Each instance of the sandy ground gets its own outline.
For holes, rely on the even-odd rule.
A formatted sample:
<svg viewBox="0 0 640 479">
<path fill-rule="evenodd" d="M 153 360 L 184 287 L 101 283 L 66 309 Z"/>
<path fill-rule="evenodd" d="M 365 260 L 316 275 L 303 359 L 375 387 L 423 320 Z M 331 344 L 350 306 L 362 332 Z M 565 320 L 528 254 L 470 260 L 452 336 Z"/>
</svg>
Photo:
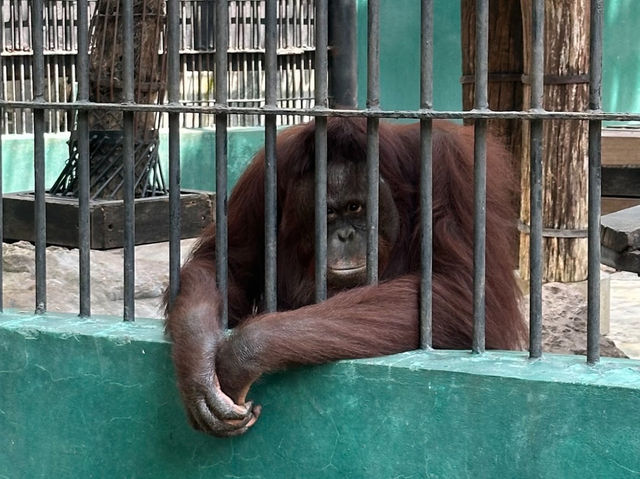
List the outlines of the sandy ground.
<svg viewBox="0 0 640 479">
<path fill-rule="evenodd" d="M 572 353 L 584 354 L 586 350 L 586 283 L 550 283 L 543 286 L 543 347 L 545 352 Z M 632 273 L 615 272 L 610 275 L 610 332 L 601 339 L 602 356 L 614 356 L 625 355 L 640 359 L 640 277 Z M 142 317 L 161 318 L 160 303 L 162 294 L 168 282 L 168 243 L 161 243 L 136 247 L 136 284 L 135 289 L 136 315 Z M 34 246 L 25 242 L 3 245 L 4 307 L 10 309 L 33 311 L 35 299 L 34 262 Z M 78 313 L 78 250 L 50 246 L 47 250 L 47 310 L 54 312 Z M 121 314 L 123 307 L 122 250 L 91 251 L 91 304 L 93 314 Z M 183 240 L 181 250 L 184 259 L 195 240 Z M 522 308 L 527 309 L 526 298 Z"/>
</svg>

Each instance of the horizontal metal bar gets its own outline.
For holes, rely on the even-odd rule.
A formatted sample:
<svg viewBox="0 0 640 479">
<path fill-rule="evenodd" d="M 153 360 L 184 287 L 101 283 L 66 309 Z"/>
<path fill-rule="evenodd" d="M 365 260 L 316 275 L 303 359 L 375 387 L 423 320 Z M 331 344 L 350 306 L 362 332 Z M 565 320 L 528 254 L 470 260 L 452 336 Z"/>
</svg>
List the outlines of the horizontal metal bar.
<svg viewBox="0 0 640 479">
<path fill-rule="evenodd" d="M 321 117 L 335 116 L 340 117 L 388 118 L 401 119 L 521 119 L 525 120 L 538 119 L 565 120 L 635 121 L 640 121 L 640 113 L 605 112 L 599 111 L 569 112 L 555 111 L 502 111 L 480 110 L 459 111 L 415 110 L 370 110 L 310 108 L 278 108 L 217 106 L 194 106 L 167 104 L 158 105 L 129 103 L 125 104 L 81 102 L 73 102 L 69 103 L 36 101 L 32 102 L 20 101 L 0 101 L 0 108 L 59 110 L 103 110 L 147 112 L 221 114 L 260 115 L 270 114 Z"/>
</svg>

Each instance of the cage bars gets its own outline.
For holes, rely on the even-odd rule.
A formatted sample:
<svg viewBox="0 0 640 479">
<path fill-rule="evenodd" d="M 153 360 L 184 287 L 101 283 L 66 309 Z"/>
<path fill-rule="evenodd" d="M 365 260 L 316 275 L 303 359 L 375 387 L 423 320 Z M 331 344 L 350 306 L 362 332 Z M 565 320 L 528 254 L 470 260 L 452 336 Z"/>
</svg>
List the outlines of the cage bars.
<svg viewBox="0 0 640 479">
<path fill-rule="evenodd" d="M 181 191 L 180 162 L 180 113 L 168 113 L 169 138 L 169 203 L 170 207 L 169 256 L 169 273 L 170 277 L 169 298 L 169 303 L 172 304 L 179 290 L 180 269 L 181 209 L 180 197 Z M 180 36 L 180 20 L 178 0 L 167 0 L 167 78 L 168 98 L 169 104 L 178 104 L 180 99 L 180 65 L 179 58 Z"/>
<path fill-rule="evenodd" d="M 39 108 L 39 104 L 45 102 L 44 93 L 43 19 L 43 0 L 34 0 L 31 4 L 32 31 L 33 61 L 33 96 L 34 154 L 35 210 L 34 214 L 35 232 L 35 258 L 36 280 L 35 311 L 38 315 L 46 312 L 46 228 L 45 177 L 45 146 L 44 142 L 45 124 L 45 109 Z"/>
<path fill-rule="evenodd" d="M 89 111 L 77 111 L 78 182 L 79 187 L 78 196 L 79 258 L 79 316 L 91 316 L 90 293 L 90 183 L 89 115 Z M 78 88 L 77 101 L 81 103 L 89 101 L 89 17 L 89 8 L 87 0 L 78 0 L 78 31 L 77 36 L 78 54 L 77 58 Z"/>
<path fill-rule="evenodd" d="M 542 197 L 543 126 L 543 121 L 540 117 L 531 121 L 530 134 L 530 248 L 530 327 L 529 354 L 532 359 L 541 357 L 542 351 L 542 263 L 541 259 L 543 242 Z M 543 112 L 544 42 L 544 0 L 534 0 L 532 7 L 532 54 L 531 95 L 531 111 Z"/>
<path fill-rule="evenodd" d="M 379 118 L 372 117 L 367 119 L 367 200 L 366 204 L 367 224 L 367 250 L 366 263 L 368 284 L 378 284 L 378 245 L 379 223 L 378 213 L 379 199 Z M 379 82 L 380 68 L 380 0 L 368 0 L 367 23 L 367 95 L 366 106 L 368 110 L 377 110 L 380 106 L 380 86 Z"/>
<path fill-rule="evenodd" d="M 224 330 L 228 327 L 228 265 L 227 261 L 228 249 L 227 204 L 227 112 L 221 111 L 216 114 L 215 122 L 216 126 L 216 261 L 217 284 L 221 300 L 221 325 Z M 227 80 L 228 59 L 227 55 L 229 34 L 228 15 L 228 2 L 217 1 L 216 6 L 216 30 L 215 37 L 216 53 L 215 57 L 216 77 L 216 104 L 221 107 L 226 107 L 228 98 L 228 87 Z"/>
<path fill-rule="evenodd" d="M 327 118 L 319 115 L 315 120 L 315 250 L 315 297 L 317 303 L 327 298 L 327 266 L 326 262 L 327 254 Z M 315 109 L 327 111 L 328 105 L 328 27 L 327 0 L 316 0 L 315 29 L 316 36 L 315 81 Z"/>
<path fill-rule="evenodd" d="M 599 349 L 600 327 L 600 250 L 601 182 L 601 121 L 592 119 L 589 123 L 589 137 L 588 154 L 589 158 L 588 191 L 588 273 L 587 362 L 592 365 L 599 361 L 600 353 Z M 603 0 L 590 0 L 590 49 L 589 110 L 598 112 L 601 108 L 603 32 Z"/>
<path fill-rule="evenodd" d="M 123 112 L 123 155 L 124 167 L 123 171 L 124 215 L 124 321 L 134 321 L 135 317 L 135 202 L 135 112 Z M 135 104 L 135 85 L 134 72 L 135 64 L 134 41 L 122 41 L 123 53 L 123 82 L 122 101 L 126 104 Z M 134 13 L 133 2 L 125 0 L 122 4 L 122 32 L 123 38 L 134 39 Z"/>
<path fill-rule="evenodd" d="M 433 255 L 433 219 L 432 210 L 433 206 L 432 167 L 432 119 L 420 119 L 420 125 L 421 136 L 420 145 L 421 170 L 420 177 L 420 208 L 422 229 L 421 234 L 421 264 L 422 270 L 420 288 L 420 345 L 422 349 L 432 349 L 432 289 L 433 279 L 432 275 Z M 425 110 L 432 110 L 433 104 L 433 0 L 421 0 L 421 72 L 420 109 Z"/>
<path fill-rule="evenodd" d="M 276 129 L 277 115 L 267 113 L 265 117 L 265 308 L 267 312 L 274 312 L 277 308 L 277 184 Z M 276 108 L 277 104 L 277 9 L 277 0 L 266 0 L 265 70 L 266 74 L 265 101 L 265 110 Z"/>
<path fill-rule="evenodd" d="M 474 247 L 473 304 L 473 337 L 472 352 L 481 354 L 485 349 L 485 274 L 486 262 L 485 258 L 486 242 L 486 160 L 487 119 L 476 119 L 474 123 Z M 476 46 L 475 69 L 475 97 L 474 108 L 479 111 L 488 110 L 488 34 L 489 4 L 488 0 L 476 0 Z"/>
<path fill-rule="evenodd" d="M 316 117 L 316 300 L 326 298 L 326 204 L 327 116 L 358 116 L 368 118 L 367 150 L 369 159 L 377 158 L 377 121 L 382 118 L 415 118 L 421 120 L 421 215 L 423 223 L 421 300 L 420 315 L 422 319 L 421 346 L 431 348 L 431 244 L 432 240 L 431 193 L 431 119 L 475 119 L 475 190 L 476 211 L 474 227 L 474 319 L 473 352 L 484 351 L 484 288 L 486 156 L 486 122 L 492 118 L 516 118 L 532 121 L 531 169 L 532 173 L 531 252 L 532 261 L 531 304 L 532 315 L 530 357 L 536 358 L 541 356 L 540 244 L 542 229 L 541 196 L 542 122 L 551 119 L 581 119 L 590 121 L 589 154 L 589 268 L 588 343 L 587 360 L 591 365 L 599 360 L 599 263 L 600 129 L 602 120 L 639 120 L 640 115 L 629 113 L 606 113 L 601 111 L 602 0 L 591 0 L 590 89 L 589 112 L 548 112 L 543 109 L 544 1 L 535 0 L 533 22 L 532 108 L 528 111 L 494 112 L 487 109 L 487 38 L 488 0 L 477 0 L 476 96 L 474 111 L 433 111 L 432 64 L 433 0 L 422 0 L 421 73 L 420 110 L 383 110 L 379 103 L 379 0 L 368 2 L 369 41 L 368 54 L 367 109 L 328 109 L 327 0 L 319 0 L 313 13 L 306 14 L 316 22 L 308 27 L 316 34 L 315 77 L 308 82 L 315 84 L 315 104 L 299 108 L 283 107 L 277 96 L 278 74 L 282 75 L 278 44 L 284 37 L 278 37 L 276 0 L 267 2 L 265 14 L 267 19 L 264 60 L 266 72 L 265 106 L 240 107 L 230 105 L 228 97 L 228 19 L 226 2 L 218 2 L 216 9 L 216 48 L 215 61 L 217 76 L 216 101 L 214 105 L 190 106 L 180 102 L 176 79 L 180 71 L 180 63 L 176 61 L 179 49 L 178 0 L 170 0 L 168 47 L 170 85 L 168 103 L 160 105 L 136 105 L 133 93 L 133 50 L 125 51 L 125 102 L 117 105 L 88 101 L 88 70 L 86 61 L 88 1 L 78 0 L 79 29 L 78 86 L 77 102 L 66 104 L 54 95 L 46 102 L 42 25 L 42 0 L 34 0 L 31 7 L 34 80 L 32 101 L 7 100 L 7 86 L 3 87 L 1 109 L 33 110 L 36 223 L 36 312 L 46 311 L 45 267 L 46 221 L 42 207 L 44 195 L 44 133 L 46 112 L 54 110 L 77 113 L 79 125 L 86 124 L 87 111 L 97 109 L 123 111 L 126 119 L 124 135 L 128 150 L 125 158 L 133 159 L 133 117 L 134 113 L 167 112 L 170 119 L 170 191 L 179 195 L 179 117 L 180 113 L 215 114 L 218 128 L 216 135 L 218 246 L 223 265 L 217 265 L 221 295 L 226 302 L 226 188 L 227 122 L 230 114 L 253 115 L 266 118 L 266 217 L 265 280 L 271 284 L 266 299 L 268 310 L 277 306 L 275 286 L 276 252 L 274 223 L 276 175 L 275 140 L 276 118 L 289 115 Z M 131 320 L 135 316 L 133 308 L 133 200 L 129 196 L 127 210 L 128 245 L 125 249 L 125 319 Z M 179 210 L 174 198 L 171 208 L 172 230 L 171 291 L 174 296 L 178 286 L 179 246 Z M 81 283 L 81 315 L 89 315 L 88 246 L 82 246 L 80 259 Z M 80 237 L 85 238 L 89 234 L 87 214 L 88 197 L 86 184 L 81 190 Z M 133 29 L 133 11 L 124 9 L 125 36 Z M 129 160 L 127 191 L 132 192 L 131 164 Z M 374 168 L 370 183 L 371 190 L 378 189 Z M 369 209 L 376 213 L 375 197 L 371 195 Z M 80 147 L 88 156 L 88 137 L 86 143 Z M 9 71 L 3 60 L 3 75 Z M 254 41 L 261 33 L 252 32 Z M 368 257 L 370 265 L 378 258 Z M 4 122 L 0 133 L 7 132 Z"/>
</svg>

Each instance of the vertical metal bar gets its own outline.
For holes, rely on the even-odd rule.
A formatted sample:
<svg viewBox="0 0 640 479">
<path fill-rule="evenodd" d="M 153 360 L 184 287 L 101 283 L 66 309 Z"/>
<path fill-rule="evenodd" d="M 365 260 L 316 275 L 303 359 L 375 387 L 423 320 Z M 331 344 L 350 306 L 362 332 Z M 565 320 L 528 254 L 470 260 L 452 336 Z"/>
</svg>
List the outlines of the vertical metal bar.
<svg viewBox="0 0 640 479">
<path fill-rule="evenodd" d="M 267 113 L 265 117 L 265 304 L 267 313 L 277 310 L 277 168 L 276 145 L 276 115 Z M 266 0 L 266 23 L 265 56 L 266 89 L 265 94 L 265 109 L 276 108 L 277 96 L 277 0 Z"/>
<path fill-rule="evenodd" d="M 378 215 L 379 193 L 379 119 L 370 117 L 367 121 L 367 173 L 368 187 L 366 211 L 367 215 L 367 284 L 376 284 L 378 280 L 378 238 L 379 220 Z M 380 92 L 379 80 L 380 66 L 380 28 L 379 16 L 380 0 L 368 0 L 368 11 L 367 86 L 367 109 L 376 110 L 380 108 L 379 96 Z"/>
<path fill-rule="evenodd" d="M 432 121 L 424 118 L 420 123 L 421 136 L 420 151 L 421 164 L 420 183 L 420 204 L 422 232 L 421 239 L 421 267 L 422 265 L 420 304 L 420 344 L 422 349 L 432 349 L 432 278 L 433 250 L 432 246 L 433 232 L 433 219 L 432 212 L 433 206 L 432 183 Z M 421 91 L 420 108 L 424 110 L 432 110 L 433 104 L 433 0 L 422 0 L 421 5 Z"/>
<path fill-rule="evenodd" d="M 543 150 L 543 119 L 533 119 L 530 124 L 530 249 L 529 253 L 530 269 L 530 358 L 539 358 L 542 354 L 542 254 L 543 242 L 542 231 L 543 227 L 542 214 L 542 172 Z M 535 111 L 543 111 L 544 46 L 544 0 L 534 0 L 532 14 L 532 56 L 531 109 Z"/>
<path fill-rule="evenodd" d="M 5 113 L 4 109 L 0 104 L 0 264 L 3 265 L 3 244 L 4 236 L 3 227 L 4 223 L 3 212 L 3 189 L 2 185 L 3 181 L 3 175 L 2 138 L 6 131 L 5 128 Z M 0 314 L 4 310 L 3 295 L 4 291 L 3 276 L 3 267 L 0 265 Z M 4 80 L 7 76 L 4 61 L 4 57 L 0 56 L 0 74 Z M 0 100 L 6 100 L 6 85 L 3 84 L 0 88 Z M 2 33 L 1 46 L 3 49 L 6 41 L 4 36 L 6 31 L 2 27 Z M 0 24 L 4 25 L 4 17 L 0 23 Z M 2 16 L 2 12 L 0 12 L 0 17 Z"/>
<path fill-rule="evenodd" d="M 89 205 L 90 197 L 89 140 L 88 111 L 77 111 L 78 131 L 78 171 L 79 189 L 78 193 L 79 209 L 78 217 L 79 235 L 79 316 L 90 316 L 90 209 Z M 78 81 L 78 102 L 89 102 L 89 68 L 88 45 L 88 0 L 78 0 L 78 27 L 78 36 L 77 40 L 78 50 L 77 59 Z"/>
<path fill-rule="evenodd" d="M 134 201 L 135 191 L 134 167 L 135 157 L 134 139 L 135 131 L 134 112 L 123 112 L 123 126 L 124 188 L 124 321 L 134 321 L 135 317 L 135 207 Z M 134 86 L 134 73 L 135 61 L 133 41 L 124 41 L 123 46 L 123 103 L 135 103 Z M 134 39 L 134 22 L 133 1 L 122 0 L 123 38 Z"/>
<path fill-rule="evenodd" d="M 45 174 L 45 147 L 44 143 L 45 121 L 45 113 L 43 109 L 34 108 L 33 112 L 34 130 L 34 161 L 35 183 L 35 246 L 36 280 L 35 312 L 39 314 L 46 312 L 46 227 Z M 33 103 L 44 102 L 44 75 L 43 14 L 44 8 L 42 0 L 35 0 L 31 3 L 32 29 L 33 68 Z"/>
<path fill-rule="evenodd" d="M 315 273 L 316 301 L 323 301 L 327 296 L 326 280 L 327 276 L 327 118 L 318 116 L 315 121 L 315 250 Z M 328 40 L 328 31 L 327 0 L 316 0 L 315 24 L 316 30 L 315 71 L 315 108 L 325 110 L 328 106 L 328 56 L 327 52 Z"/>
<path fill-rule="evenodd" d="M 228 265 L 227 261 L 228 249 L 227 208 L 227 119 L 228 115 L 219 113 L 216 117 L 216 248 L 216 260 L 217 284 L 222 302 L 221 309 L 221 327 L 226 329 L 228 325 Z M 228 1 L 217 1 L 216 6 L 216 101 L 217 105 L 222 107 L 227 106 L 228 96 L 227 74 L 228 60 L 227 56 L 229 36 L 228 13 Z"/>
<path fill-rule="evenodd" d="M 474 293 L 473 342 L 472 349 L 474 353 L 482 353 L 485 349 L 485 270 L 486 216 L 486 153 L 487 119 L 475 120 L 474 151 L 474 275 L 473 281 Z M 476 47 L 475 70 L 475 110 L 484 110 L 488 108 L 487 92 L 488 76 L 488 21 L 489 17 L 488 0 L 476 0 Z"/>
<path fill-rule="evenodd" d="M 600 353 L 599 349 L 600 327 L 600 234 L 601 196 L 601 121 L 595 120 L 589 120 L 589 176 L 588 199 L 588 308 L 587 331 L 587 362 L 592 365 L 599 361 Z M 601 109 L 603 18 L 603 0 L 591 0 L 590 33 L 590 82 L 589 107 L 591 111 L 597 111 Z"/>
<path fill-rule="evenodd" d="M 4 132 L 4 109 L 0 105 L 0 264 L 3 265 L 3 242 L 4 238 L 3 229 L 4 222 L 3 213 L 3 186 L 2 188 L 3 177 L 2 139 Z M 3 294 L 4 290 L 3 279 L 3 268 L 1 265 L 0 268 L 0 313 L 3 312 Z M 0 56 L 0 73 L 3 72 L 3 60 Z M 4 94 L 2 89 L 0 89 L 0 101 L 5 99 Z"/>
<path fill-rule="evenodd" d="M 172 304 L 179 290 L 181 222 L 181 202 L 180 197 L 181 189 L 180 166 L 180 113 L 169 113 L 168 117 L 169 131 L 169 202 L 170 226 L 169 237 L 170 241 L 169 264 L 170 287 L 169 292 L 169 304 Z M 178 0 L 167 0 L 167 45 L 168 65 L 167 69 L 168 81 L 168 99 L 170 104 L 178 104 L 180 99 L 180 57 L 179 53 L 180 43 L 180 8 Z"/>
<path fill-rule="evenodd" d="M 331 107 L 355 108 L 357 104 L 357 30 L 355 26 L 357 22 L 356 0 L 329 0 L 328 37 L 330 46 L 329 55 L 329 94 Z"/>
</svg>

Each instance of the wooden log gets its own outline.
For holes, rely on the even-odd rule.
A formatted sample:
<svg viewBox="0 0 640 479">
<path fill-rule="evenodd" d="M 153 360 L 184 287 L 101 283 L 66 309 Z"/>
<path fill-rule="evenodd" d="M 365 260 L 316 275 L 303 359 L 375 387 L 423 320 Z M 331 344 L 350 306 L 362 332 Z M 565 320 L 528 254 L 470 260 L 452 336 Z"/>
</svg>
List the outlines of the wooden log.
<svg viewBox="0 0 640 479">
<path fill-rule="evenodd" d="M 617 165 L 624 165 L 640 167 L 640 131 L 636 129 L 622 128 L 604 128 L 602 131 L 602 166 Z M 637 194 L 640 195 L 640 189 Z"/>
<path fill-rule="evenodd" d="M 601 244 L 606 247 L 618 253 L 630 250 L 640 250 L 640 206 L 634 207 L 603 216 L 601 222 Z"/>
<path fill-rule="evenodd" d="M 545 75 L 544 108 L 550 111 L 586 111 L 588 107 L 589 23 L 589 0 L 545 0 L 544 71 Z M 588 222 L 587 207 L 587 166 L 588 124 L 584 121 L 564 121 L 548 120 L 544 122 L 543 199 L 543 228 L 555 230 L 585 230 Z M 543 247 L 543 280 L 568 282 L 585 280 L 587 275 L 587 238 L 545 237 Z M 521 221 L 528 226 L 530 217 L 529 191 L 529 155 L 528 142 L 523 142 L 522 169 Z M 524 31 L 525 73 L 531 72 L 531 1 L 521 0 Z M 520 272 L 524 279 L 529 278 L 529 236 L 523 233 L 520 245 Z M 524 109 L 528 109 L 530 104 L 530 87 L 525 84 Z M 526 121 L 523 125 L 523 134 L 525 139 L 529 137 L 529 126 Z"/>
<path fill-rule="evenodd" d="M 602 214 L 604 215 L 616 212 L 631 207 L 640 205 L 640 198 L 609 197 L 603 196 L 601 202 Z"/>
<path fill-rule="evenodd" d="M 640 167 L 628 166 L 602 166 L 602 195 L 607 196 L 640 197 Z"/>
<path fill-rule="evenodd" d="M 622 253 L 618 253 L 605 247 L 602 247 L 601 252 L 602 263 L 621 271 L 628 271 L 640 274 L 640 251 L 630 251 Z"/>
<path fill-rule="evenodd" d="M 94 200 L 89 203 L 91 232 L 90 245 L 91 249 L 107 249 L 123 247 L 124 218 L 123 213 L 124 204 L 122 200 Z M 78 200 L 72 197 L 65 197 L 46 195 L 47 244 L 77 248 L 78 244 Z M 138 245 L 169 240 L 169 232 L 168 195 L 135 199 L 135 240 Z M 34 242 L 34 196 L 32 192 L 6 194 L 3 202 L 4 238 L 12 241 L 23 240 Z M 214 221 L 214 194 L 200 191 L 183 191 L 180 198 L 182 223 L 181 238 L 190 238 L 200 236 L 204 228 Z"/>
</svg>

